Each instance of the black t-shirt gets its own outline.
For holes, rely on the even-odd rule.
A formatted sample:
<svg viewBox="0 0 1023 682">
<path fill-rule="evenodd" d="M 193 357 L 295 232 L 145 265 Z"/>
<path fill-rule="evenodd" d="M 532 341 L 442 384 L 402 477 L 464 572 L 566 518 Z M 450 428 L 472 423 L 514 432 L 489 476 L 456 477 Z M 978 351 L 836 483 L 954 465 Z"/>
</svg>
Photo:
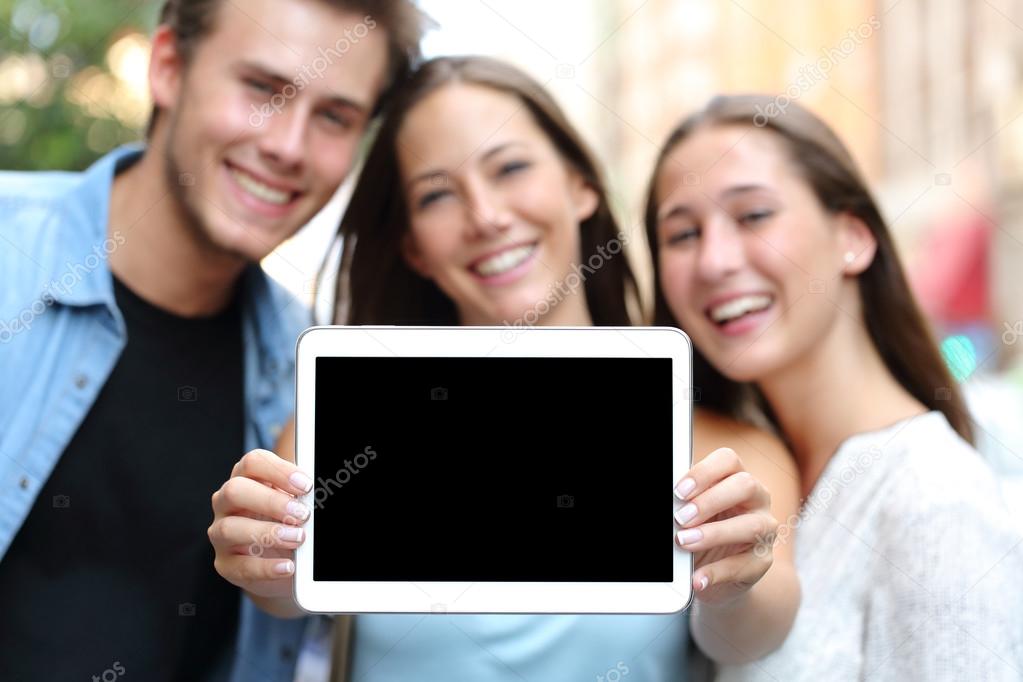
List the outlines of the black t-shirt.
<svg viewBox="0 0 1023 682">
<path fill-rule="evenodd" d="M 210 496 L 227 479 L 244 446 L 243 346 L 239 297 L 217 316 L 199 319 L 181 318 L 149 304 L 115 280 L 115 295 L 127 326 L 128 343 L 97 399 L 62 456 L 5 556 L 0 561 L 0 681 L 79 679 L 208 680 L 225 679 L 237 635 L 239 590 L 216 575 L 206 531 L 212 519 Z"/>
</svg>

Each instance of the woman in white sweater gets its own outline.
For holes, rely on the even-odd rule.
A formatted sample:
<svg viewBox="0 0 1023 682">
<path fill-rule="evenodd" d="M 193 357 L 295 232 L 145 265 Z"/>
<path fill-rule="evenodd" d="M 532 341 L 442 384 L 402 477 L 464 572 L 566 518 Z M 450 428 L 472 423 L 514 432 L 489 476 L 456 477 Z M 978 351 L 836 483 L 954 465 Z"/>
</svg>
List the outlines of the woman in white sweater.
<svg viewBox="0 0 1023 682">
<path fill-rule="evenodd" d="M 971 445 L 971 420 L 910 293 L 885 223 L 848 151 L 825 124 L 794 102 L 783 109 L 768 96 L 718 97 L 675 129 L 662 149 L 650 188 L 645 219 L 657 275 L 656 322 L 685 328 L 697 348 L 695 384 L 712 408 L 762 416 L 789 442 L 800 469 L 803 503 L 800 513 L 782 524 L 776 541 L 796 543 L 796 563 L 804 591 L 794 628 L 780 650 L 751 664 L 720 668 L 718 677 L 729 680 L 973 680 L 1023 680 L 1023 538 L 1011 521 L 992 473 Z"/>
</svg>

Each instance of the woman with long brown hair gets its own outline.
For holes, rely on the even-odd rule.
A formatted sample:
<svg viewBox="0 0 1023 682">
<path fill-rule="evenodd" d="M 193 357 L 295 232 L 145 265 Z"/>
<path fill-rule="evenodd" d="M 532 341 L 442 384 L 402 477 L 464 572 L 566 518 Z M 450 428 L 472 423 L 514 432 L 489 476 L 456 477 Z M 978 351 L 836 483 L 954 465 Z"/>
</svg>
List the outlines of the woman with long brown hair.
<svg viewBox="0 0 1023 682">
<path fill-rule="evenodd" d="M 782 110 L 767 96 L 724 96 L 681 122 L 663 146 L 651 180 L 645 218 L 657 283 L 655 323 L 685 328 L 697 354 L 694 381 L 707 401 L 722 412 L 764 419 L 788 442 L 800 470 L 804 503 L 800 513 L 782 522 L 781 541 L 798 526 L 797 565 L 805 596 L 792 632 L 781 649 L 752 665 L 723 668 L 722 679 L 1017 679 L 1023 666 L 1019 544 L 992 474 L 971 446 L 971 420 L 909 289 L 886 224 L 847 149 L 822 121 L 794 102 Z"/>
<path fill-rule="evenodd" d="M 510 333 L 525 325 L 630 325 L 629 302 L 636 288 L 622 248 L 629 237 L 617 229 L 596 164 L 552 98 L 539 84 L 509 65 L 485 57 L 440 58 L 424 64 L 398 94 L 383 118 L 340 228 L 345 247 L 338 284 L 338 322 L 350 324 L 508 325 Z M 355 618 L 352 678 L 371 680 L 428 679 L 462 680 L 615 678 L 631 673 L 643 680 L 681 679 L 685 676 L 688 631 L 707 654 L 720 661 L 750 661 L 783 642 L 799 602 L 790 549 L 773 552 L 774 517 L 795 511 L 797 486 L 791 460 L 777 442 L 759 430 L 698 410 L 694 427 L 695 452 L 707 453 L 710 445 L 734 445 L 744 456 L 724 447 L 700 458 L 674 491 L 686 503 L 676 517 L 677 543 L 695 553 L 696 608 L 673 616 L 484 615 L 366 615 Z M 294 466 L 264 453 L 249 453 L 214 502 L 215 520 L 210 532 L 222 576 L 246 589 L 265 610 L 284 616 L 298 615 L 291 596 L 291 550 L 304 540 L 300 529 L 281 525 L 293 496 L 305 492 Z M 258 557 L 239 550 L 251 535 L 281 538 Z M 613 404 L 593 418 L 607 427 L 636 428 L 630 424 L 615 424 Z M 267 487 L 254 479 L 274 482 L 276 502 L 267 505 Z M 291 438 L 285 434 L 278 451 L 288 458 Z M 269 520 L 245 519 L 258 511 Z"/>
</svg>

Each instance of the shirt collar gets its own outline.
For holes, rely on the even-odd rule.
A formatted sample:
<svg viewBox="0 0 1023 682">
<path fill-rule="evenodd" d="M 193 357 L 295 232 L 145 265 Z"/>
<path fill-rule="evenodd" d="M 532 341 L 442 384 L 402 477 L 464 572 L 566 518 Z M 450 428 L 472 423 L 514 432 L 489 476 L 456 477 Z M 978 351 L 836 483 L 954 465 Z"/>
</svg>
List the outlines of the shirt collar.
<svg viewBox="0 0 1023 682">
<path fill-rule="evenodd" d="M 247 267 L 242 280 L 244 299 L 248 317 L 253 325 L 254 337 L 258 346 L 261 370 L 267 374 L 291 377 L 294 371 L 294 352 L 297 334 L 308 325 L 301 304 L 274 284 L 258 263 L 252 263 Z"/>
<path fill-rule="evenodd" d="M 53 250 L 51 260 L 46 266 L 52 298 L 62 304 L 73 306 L 105 305 L 119 318 L 108 259 L 110 253 L 119 246 L 117 235 L 108 239 L 109 206 L 113 182 L 117 172 L 137 161 L 146 149 L 141 145 L 127 145 L 113 150 L 98 160 L 84 172 L 58 206 L 58 214 L 61 220 L 59 235 L 63 246 Z M 295 333 L 287 321 L 297 320 L 297 330 L 305 327 L 299 303 L 277 289 L 257 262 L 246 267 L 242 277 L 243 314 L 252 324 L 262 370 L 272 374 L 293 372 Z M 61 277 L 75 279 L 73 286 L 61 286 Z"/>
<path fill-rule="evenodd" d="M 140 145 L 128 145 L 116 149 L 99 159 L 83 173 L 56 207 L 59 224 L 58 233 L 63 247 L 50 250 L 51 258 L 45 265 L 47 280 L 45 287 L 56 302 L 72 306 L 84 306 L 102 304 L 114 308 L 113 284 L 108 261 L 109 256 L 119 245 L 120 240 L 108 238 L 109 207 L 113 181 L 117 171 L 140 159 L 144 148 Z"/>
</svg>

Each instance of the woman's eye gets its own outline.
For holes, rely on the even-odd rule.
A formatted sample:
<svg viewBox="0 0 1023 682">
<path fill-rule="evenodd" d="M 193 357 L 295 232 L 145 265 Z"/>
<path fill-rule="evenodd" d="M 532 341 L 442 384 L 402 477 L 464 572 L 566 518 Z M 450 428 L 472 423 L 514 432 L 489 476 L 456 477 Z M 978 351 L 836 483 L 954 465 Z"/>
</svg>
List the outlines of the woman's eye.
<svg viewBox="0 0 1023 682">
<path fill-rule="evenodd" d="M 528 168 L 530 164 L 524 161 L 512 161 L 502 165 L 499 170 L 499 175 L 504 176 L 509 175 Z"/>
<path fill-rule="evenodd" d="M 352 123 L 349 118 L 339 113 L 327 110 L 327 111 L 322 112 L 321 116 L 331 124 L 340 128 L 347 129 L 351 127 Z"/>
<path fill-rule="evenodd" d="M 774 212 L 770 210 L 761 210 L 757 211 L 751 211 L 740 215 L 739 220 L 740 224 L 750 225 L 759 223 L 771 217 Z"/>
<path fill-rule="evenodd" d="M 671 245 L 688 242 L 694 240 L 699 237 L 700 231 L 698 227 L 693 227 L 674 231 L 668 236 L 667 243 Z"/>
<path fill-rule="evenodd" d="M 451 193 L 447 190 L 434 190 L 422 196 L 417 203 L 417 206 L 421 209 L 425 208 Z"/>
</svg>

